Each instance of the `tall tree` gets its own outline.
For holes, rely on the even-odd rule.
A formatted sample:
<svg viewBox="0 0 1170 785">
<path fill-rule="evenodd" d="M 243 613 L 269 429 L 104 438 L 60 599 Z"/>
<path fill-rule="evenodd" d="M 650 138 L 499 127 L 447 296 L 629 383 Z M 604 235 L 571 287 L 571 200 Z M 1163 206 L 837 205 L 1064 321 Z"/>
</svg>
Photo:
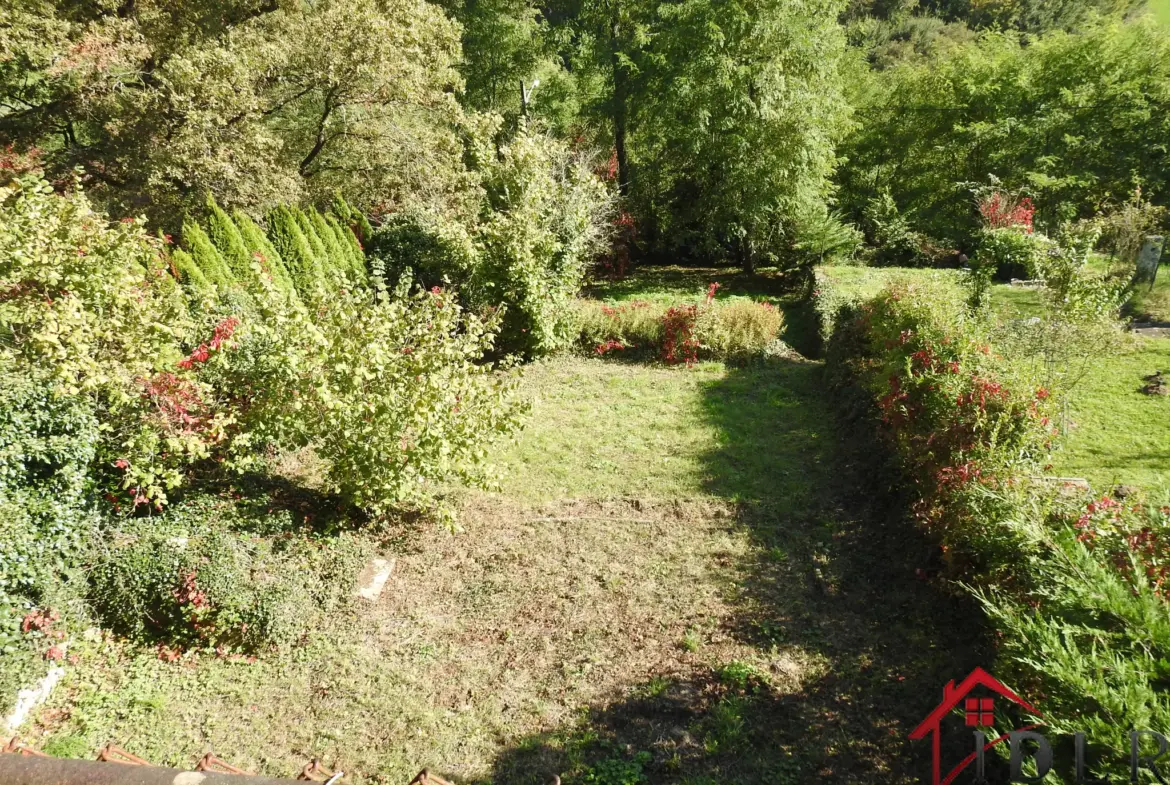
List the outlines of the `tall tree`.
<svg viewBox="0 0 1170 785">
<path fill-rule="evenodd" d="M 280 199 L 325 198 L 339 186 L 363 208 L 376 201 L 447 200 L 464 177 L 460 131 L 465 119 L 455 97 L 459 89 L 459 27 L 426 0 L 154 0 L 84 3 L 73 0 L 10 0 L 0 11 L 0 139 L 43 149 L 49 175 L 60 175 L 81 164 L 95 182 L 91 194 L 105 199 L 117 212 L 147 210 L 161 216 L 176 216 L 210 190 L 222 204 L 247 207 L 257 214 Z"/>
<path fill-rule="evenodd" d="M 647 61 L 634 179 L 635 202 L 654 231 L 660 248 L 722 256 L 729 253 L 749 272 L 763 261 L 777 261 L 792 240 L 792 229 L 800 212 L 827 195 L 827 179 L 836 165 L 834 145 L 846 128 L 847 110 L 839 67 L 845 41 L 836 20 L 842 4 L 836 0 L 684 0 L 660 8 Z"/>
</svg>

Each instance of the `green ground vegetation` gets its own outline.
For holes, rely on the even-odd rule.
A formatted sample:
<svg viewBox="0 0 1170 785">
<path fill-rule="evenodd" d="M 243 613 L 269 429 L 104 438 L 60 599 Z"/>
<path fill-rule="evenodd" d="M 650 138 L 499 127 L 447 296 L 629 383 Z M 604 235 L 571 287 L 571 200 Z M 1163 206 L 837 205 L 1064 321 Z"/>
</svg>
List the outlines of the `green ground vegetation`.
<svg viewBox="0 0 1170 785">
<path fill-rule="evenodd" d="M 1170 322 L 1170 264 L 1163 263 L 1153 285 L 1139 285 L 1135 288 L 1130 303 L 1131 313 L 1135 320 L 1158 322 Z"/>
<path fill-rule="evenodd" d="M 819 363 L 781 359 L 740 368 L 709 362 L 688 368 L 562 357 L 531 366 L 523 388 L 534 404 L 530 427 L 498 460 L 508 470 L 500 492 L 462 494 L 459 534 L 393 523 L 367 533 L 384 555 L 397 559 L 394 575 L 379 603 L 340 610 L 287 653 L 249 659 L 190 650 L 173 661 L 98 631 L 79 637 L 65 685 L 39 714 L 30 741 L 54 754 L 84 756 L 111 739 L 155 763 L 185 766 L 207 750 L 254 772 L 289 776 L 311 756 L 349 772 L 354 782 L 403 782 L 425 765 L 464 782 L 546 783 L 557 773 L 567 782 L 803 782 L 825 775 L 837 782 L 917 782 L 922 760 L 904 736 L 935 700 L 920 684 L 938 684 L 980 662 L 987 647 L 973 610 L 916 579 L 912 556 L 917 535 L 870 506 L 847 478 L 853 464 L 821 391 Z"/>
</svg>

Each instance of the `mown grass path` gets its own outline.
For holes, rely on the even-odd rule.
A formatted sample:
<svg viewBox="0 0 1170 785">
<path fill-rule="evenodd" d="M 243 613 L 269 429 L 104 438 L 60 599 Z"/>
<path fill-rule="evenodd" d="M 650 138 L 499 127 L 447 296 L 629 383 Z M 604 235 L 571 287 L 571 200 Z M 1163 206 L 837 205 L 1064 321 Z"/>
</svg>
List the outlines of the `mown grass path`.
<svg viewBox="0 0 1170 785">
<path fill-rule="evenodd" d="M 389 546 L 398 568 L 380 601 L 337 618 L 289 654 L 249 663 L 205 656 L 174 664 L 112 642 L 92 642 L 65 687 L 42 716 L 43 746 L 61 756 L 113 740 L 155 763 L 185 766 L 207 750 L 252 771 L 288 776 L 312 756 L 352 773 L 354 782 L 404 783 L 425 765 L 461 783 L 548 783 L 556 773 L 567 782 L 638 783 L 918 782 L 928 767 L 927 751 L 904 737 L 935 703 L 945 680 L 962 676 L 986 654 L 975 613 L 915 576 L 927 557 L 924 543 L 905 523 L 869 502 L 837 427 L 815 363 L 782 361 L 742 369 L 711 363 L 687 369 L 566 358 L 531 367 L 526 385 L 534 400 L 534 418 L 518 444 L 501 457 L 507 472 L 501 493 L 466 495 L 458 534 L 404 527 Z"/>
</svg>

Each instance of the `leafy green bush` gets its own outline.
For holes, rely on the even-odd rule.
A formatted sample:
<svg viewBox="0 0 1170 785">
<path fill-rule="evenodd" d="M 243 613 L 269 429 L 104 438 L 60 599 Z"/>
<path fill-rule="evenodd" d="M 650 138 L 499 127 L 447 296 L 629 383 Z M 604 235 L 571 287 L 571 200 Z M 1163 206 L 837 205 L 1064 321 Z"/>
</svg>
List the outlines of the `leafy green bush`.
<svg viewBox="0 0 1170 785">
<path fill-rule="evenodd" d="M 974 308 L 982 308 L 987 305 L 992 281 L 1014 278 L 1032 278 L 1036 275 L 1043 258 L 1048 254 L 1052 244 L 1042 235 L 1035 234 L 1018 225 L 983 228 L 978 249 L 971 259 L 966 281 L 970 291 L 969 304 Z"/>
<path fill-rule="evenodd" d="M 870 199 L 863 209 L 864 223 L 867 227 L 870 240 L 875 249 L 874 263 L 884 266 L 895 266 L 912 267 L 924 265 L 929 260 L 922 249 L 925 242 L 924 236 L 912 229 L 910 219 L 900 211 L 893 197 L 887 189 Z"/>
<path fill-rule="evenodd" d="M 523 132 L 495 156 L 484 156 L 481 175 L 485 194 L 478 218 L 453 222 L 450 217 L 410 211 L 390 218 L 376 230 L 369 249 L 374 263 L 389 286 L 405 272 L 417 273 L 425 285 L 451 285 L 465 307 L 480 314 L 502 309 L 498 349 L 531 357 L 566 348 L 576 339 L 572 302 L 604 237 L 612 199 L 601 182 L 567 146 L 547 136 Z"/>
<path fill-rule="evenodd" d="M 476 234 L 482 256 L 467 285 L 471 302 L 477 307 L 506 306 L 500 336 L 501 347 L 532 356 L 568 347 L 573 340 L 570 307 L 603 236 L 606 215 L 612 201 L 602 183 L 589 170 L 584 161 L 573 156 L 564 144 L 545 136 L 523 133 L 502 151 L 498 162 L 488 170 L 485 187 L 491 211 Z"/>
<path fill-rule="evenodd" d="M 576 300 L 575 308 L 581 343 L 584 348 L 591 350 L 616 342 L 624 347 L 649 349 L 659 347 L 663 335 L 663 318 L 667 306 L 643 301 L 635 301 L 611 306 L 595 300 Z"/>
<path fill-rule="evenodd" d="M 1054 396 L 1013 359 L 998 356 L 987 342 L 988 326 L 964 309 L 957 288 L 905 283 L 871 301 L 842 309 L 830 346 L 829 369 L 840 389 L 859 385 L 903 473 L 916 517 L 940 544 L 944 563 L 982 602 L 997 632 L 997 675 L 1010 678 L 1026 694 L 1042 696 L 1043 722 L 1057 733 L 1087 732 L 1094 749 L 1088 758 L 1096 776 L 1124 765 L 1130 728 L 1162 728 L 1170 718 L 1165 689 L 1170 658 L 1170 606 L 1166 589 L 1170 578 L 1170 508 L 1135 497 L 1080 500 L 1073 490 L 1037 480 L 1052 435 L 1047 417 Z"/>
<path fill-rule="evenodd" d="M 1096 321 L 1115 319 L 1122 304 L 1125 282 L 1093 273 L 1088 266 L 1089 258 L 1100 236 L 1100 229 L 1092 224 L 1064 226 L 1047 254 L 1038 255 L 1035 261 L 1035 275 L 1044 282 L 1053 310 L 1065 318 Z"/>
<path fill-rule="evenodd" d="M 486 447 L 494 440 L 511 435 L 518 427 L 526 406 L 514 398 L 517 379 L 481 359 L 492 348 L 498 325 L 465 313 L 452 295 L 439 289 L 410 291 L 411 281 L 403 278 L 394 292 L 383 295 L 372 305 L 361 293 L 339 293 L 317 321 L 325 343 L 312 359 L 316 372 L 297 390 L 305 404 L 309 439 L 330 465 L 328 478 L 335 488 L 364 508 L 380 512 L 393 503 L 424 504 L 433 499 L 442 483 L 456 479 L 477 485 L 485 482 Z"/>
<path fill-rule="evenodd" d="M 701 352 L 718 357 L 741 357 L 761 353 L 769 344 L 778 339 L 784 324 L 782 312 L 773 304 L 736 298 L 728 301 L 716 301 L 708 307 L 699 310 L 695 326 L 695 335 L 699 343 Z"/>
<path fill-rule="evenodd" d="M 404 274 L 413 274 L 423 287 L 445 285 L 450 282 L 465 282 L 477 262 L 478 254 L 473 238 L 463 225 L 423 214 L 414 213 L 389 216 L 374 232 L 368 251 L 377 266 L 376 274 L 389 283 L 396 282 Z"/>
<path fill-rule="evenodd" d="M 985 228 L 980 236 L 978 249 L 971 259 L 971 268 L 987 272 L 992 279 L 1005 280 L 1012 278 L 1030 278 L 1034 276 L 1041 257 L 1047 253 L 1051 244 L 1045 236 L 1027 232 L 1018 227 Z"/>
<path fill-rule="evenodd" d="M 517 428 L 523 407 L 511 397 L 516 381 L 481 359 L 493 346 L 499 322 L 467 315 L 452 295 L 435 287 L 410 293 L 412 282 L 405 269 L 396 290 L 372 296 L 365 283 L 365 261 L 356 239 L 345 239 L 350 230 L 320 214 L 281 206 L 270 215 L 271 249 L 249 227 L 239 234 L 261 249 L 251 260 L 249 282 L 202 304 L 205 340 L 183 362 L 196 369 L 209 405 L 220 413 L 217 447 L 237 470 L 261 468 L 270 452 L 313 445 L 328 465 L 327 481 L 356 504 L 380 513 L 393 504 L 426 505 L 434 500 L 442 483 L 456 478 L 471 482 L 485 481 L 485 445 Z M 294 261 L 291 274 L 300 297 L 287 297 L 275 275 L 263 275 L 267 252 Z M 229 218 L 220 215 L 218 235 L 232 241 Z M 314 304 L 311 312 L 301 305 L 301 297 Z"/>
<path fill-rule="evenodd" d="M 1042 695 L 1043 722 L 1056 734 L 1086 733 L 1094 748 L 1088 758 L 1094 776 L 1103 777 L 1127 766 L 1130 729 L 1163 729 L 1170 720 L 1170 706 L 1164 689 L 1170 674 L 1170 604 L 1166 601 L 1170 554 L 1170 507 L 1131 497 L 1122 502 L 1107 496 L 1090 501 L 1039 497 L 1018 505 L 1011 525 L 1030 532 L 1036 543 L 1017 558 L 1017 570 L 1028 573 L 1035 590 L 1023 594 L 1004 587 L 988 587 L 978 595 L 1001 636 L 996 669 L 1032 694 Z"/>
<path fill-rule="evenodd" d="M 0 361 L 14 373 L 37 374 L 59 396 L 81 396 L 102 426 L 94 460 L 107 470 L 116 465 L 119 473 L 101 473 L 107 488 L 127 491 L 135 503 L 164 501 L 166 489 L 177 486 L 186 463 L 208 454 L 215 415 L 203 409 L 202 390 L 191 374 L 178 367 L 195 327 L 182 294 L 159 255 L 159 243 L 146 235 L 138 221 L 131 218 L 112 225 L 92 210 L 84 194 L 78 191 L 62 196 L 36 178 L 22 178 L 0 190 L 0 289 L 5 295 L 0 303 Z"/>
<path fill-rule="evenodd" d="M 231 650 L 255 651 L 274 646 L 289 646 L 324 613 L 334 610 L 353 593 L 360 567 L 370 554 L 367 544 L 345 535 L 325 539 L 291 533 L 296 530 L 289 512 L 269 513 L 280 518 L 287 533 L 277 538 L 257 537 L 232 503 L 201 497 L 174 508 L 160 518 L 127 520 L 108 530 L 95 543 L 89 573 L 89 597 L 102 622 L 120 634 L 146 642 L 221 647 Z"/>
<path fill-rule="evenodd" d="M 90 476 L 100 440 L 99 424 L 86 397 L 55 394 L 51 383 L 42 373 L 18 374 L 6 368 L 0 374 L 0 648 L 16 635 L 18 622 L 24 611 L 46 594 L 55 579 L 68 569 L 75 561 L 94 523 L 85 509 L 85 494 L 91 484 Z"/>
</svg>

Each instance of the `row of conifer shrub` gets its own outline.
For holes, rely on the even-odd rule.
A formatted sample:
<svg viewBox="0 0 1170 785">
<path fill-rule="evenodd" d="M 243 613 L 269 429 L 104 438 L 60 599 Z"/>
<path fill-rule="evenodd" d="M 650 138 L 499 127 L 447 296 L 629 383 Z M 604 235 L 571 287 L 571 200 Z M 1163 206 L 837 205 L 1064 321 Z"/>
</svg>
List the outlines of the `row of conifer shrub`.
<svg viewBox="0 0 1170 785">
<path fill-rule="evenodd" d="M 1126 767 L 1131 728 L 1163 730 L 1170 724 L 1170 611 L 1165 584 L 1170 574 L 1170 508 L 1140 495 L 1125 498 L 1099 497 L 1043 478 L 1056 434 L 1050 417 L 1060 392 L 1041 385 L 1026 366 L 998 353 L 988 322 L 964 307 L 966 294 L 960 287 L 942 279 L 897 282 L 874 298 L 858 302 L 832 290 L 830 279 L 818 282 L 833 325 L 827 352 L 827 374 L 851 426 L 877 432 L 908 496 L 913 517 L 938 549 L 938 572 L 949 585 L 973 593 L 984 606 L 996 641 L 995 674 L 1037 704 L 1051 741 L 1071 745 L 1073 732 L 1087 733 L 1089 768 L 1102 776 Z M 998 715 L 1001 733 L 1014 728 Z"/>
<path fill-rule="evenodd" d="M 192 294 L 199 296 L 227 293 L 236 287 L 255 288 L 255 265 L 259 265 L 259 274 L 267 276 L 276 289 L 288 296 L 306 300 L 333 289 L 338 281 L 347 280 L 355 285 L 365 285 L 368 277 L 365 253 L 356 232 L 369 225 L 339 196 L 330 210 L 323 213 L 312 207 L 305 209 L 282 204 L 267 214 L 267 231 L 239 209 L 228 215 L 209 194 L 207 198 L 205 224 L 189 216 L 183 223 L 180 246 L 168 254 L 172 272 Z"/>
</svg>

